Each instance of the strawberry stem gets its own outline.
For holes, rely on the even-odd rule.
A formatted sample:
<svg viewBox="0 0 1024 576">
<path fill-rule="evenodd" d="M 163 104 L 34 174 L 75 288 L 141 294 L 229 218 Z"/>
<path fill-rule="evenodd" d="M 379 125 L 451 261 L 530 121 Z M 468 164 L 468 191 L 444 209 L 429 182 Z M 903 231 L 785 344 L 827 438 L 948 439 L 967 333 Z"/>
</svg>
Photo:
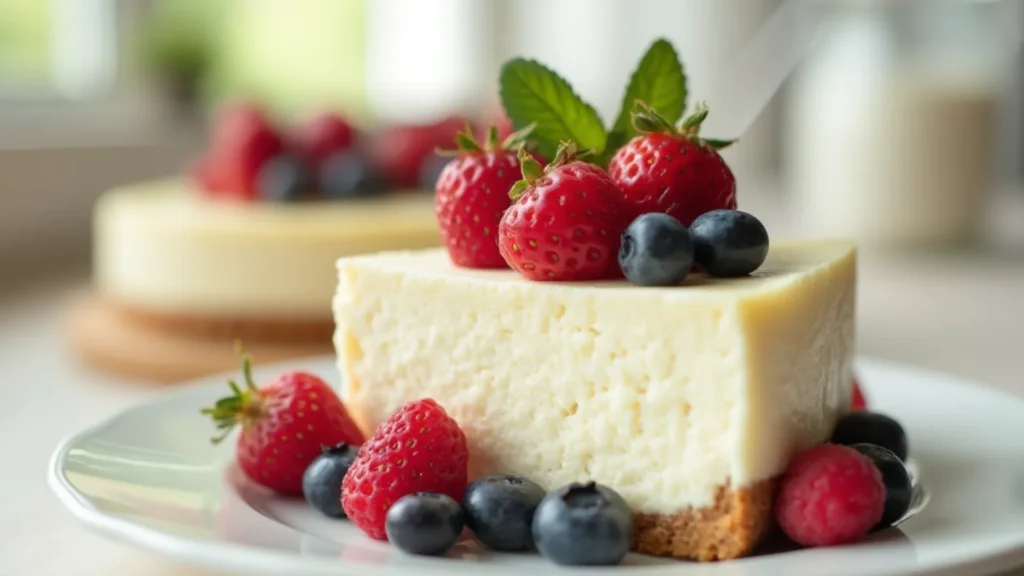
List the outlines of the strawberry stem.
<svg viewBox="0 0 1024 576">
<path fill-rule="evenodd" d="M 524 145 L 519 148 L 518 158 L 520 163 L 523 178 L 512 185 L 509 191 L 510 200 L 517 201 L 526 190 L 545 174 L 560 166 L 585 158 L 593 154 L 593 150 L 578 151 L 576 142 L 564 141 L 559 144 L 554 160 L 544 168 L 526 149 Z"/>
<path fill-rule="evenodd" d="M 562 141 L 556 151 L 555 157 L 545 170 L 550 171 L 560 166 L 589 157 L 595 153 L 590 149 L 579 151 L 577 143 L 570 141 Z"/>
<path fill-rule="evenodd" d="M 536 123 L 531 123 L 525 127 L 508 135 L 502 142 L 500 148 L 503 150 L 518 150 L 527 144 L 528 138 L 536 126 Z"/>
<path fill-rule="evenodd" d="M 459 151 L 465 153 L 475 153 L 482 152 L 483 148 L 474 140 L 472 134 L 464 133 L 457 133 L 455 137 L 458 148 Z"/>
<path fill-rule="evenodd" d="M 510 151 L 522 148 L 536 124 L 531 124 L 522 129 L 507 136 L 504 140 L 500 142 L 498 128 L 492 124 L 487 130 L 484 142 L 480 143 L 476 138 L 468 121 L 463 129 L 455 135 L 456 149 L 452 150 L 436 148 L 434 153 L 440 156 L 450 157 L 468 154 L 477 154 L 485 152 Z"/>
<path fill-rule="evenodd" d="M 518 156 L 521 166 L 522 173 L 525 180 L 531 184 L 544 175 L 544 169 L 524 148 L 520 148 Z"/>
<path fill-rule="evenodd" d="M 245 384 L 244 389 L 233 380 L 229 380 L 228 384 L 231 390 L 231 394 L 217 400 L 214 406 L 201 409 L 201 414 L 208 416 L 212 419 L 219 433 L 210 439 L 213 444 L 218 444 L 230 435 L 235 426 L 240 423 L 245 425 L 260 418 L 262 414 L 262 407 L 259 390 L 252 377 L 252 366 L 250 357 L 238 343 L 236 347 L 241 360 L 243 377 Z"/>
<path fill-rule="evenodd" d="M 485 145 L 485 149 L 489 151 L 497 150 L 500 144 L 498 130 L 496 125 L 492 125 L 488 127 Z"/>
<path fill-rule="evenodd" d="M 705 103 L 702 102 L 695 105 L 695 109 L 691 114 L 684 117 L 681 121 L 677 130 L 681 134 L 686 136 L 698 134 L 701 125 L 707 118 L 709 111 Z"/>
<path fill-rule="evenodd" d="M 674 128 L 671 123 L 650 106 L 641 100 L 636 100 L 634 104 L 632 122 L 635 129 L 640 133 L 674 133 Z"/>
<path fill-rule="evenodd" d="M 726 148 L 733 144 L 736 140 L 712 139 L 705 139 L 700 136 L 700 127 L 708 116 L 709 110 L 706 104 L 702 102 L 696 104 L 693 111 L 687 115 L 675 126 L 650 106 L 643 101 L 637 100 L 634 104 L 632 123 L 637 132 L 642 134 L 649 133 L 662 133 L 685 138 L 701 146 L 719 150 Z"/>
</svg>

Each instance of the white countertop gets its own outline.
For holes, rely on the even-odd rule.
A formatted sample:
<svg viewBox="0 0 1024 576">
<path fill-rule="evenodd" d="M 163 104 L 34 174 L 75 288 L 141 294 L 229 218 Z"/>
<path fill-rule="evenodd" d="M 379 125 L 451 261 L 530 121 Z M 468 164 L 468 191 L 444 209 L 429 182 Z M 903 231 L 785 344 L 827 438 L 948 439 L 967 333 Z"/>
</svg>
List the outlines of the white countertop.
<svg viewBox="0 0 1024 576">
<path fill-rule="evenodd" d="M 0 421 L 0 433 L 7 440 L 0 449 L 4 472 L 0 479 L 0 519 L 0 575 L 81 575 L 178 575 L 215 576 L 98 537 L 82 529 L 48 492 L 43 475 L 51 451 L 62 438 L 156 392 L 157 388 L 92 373 L 75 363 L 64 341 L 62 321 L 68 297 L 84 287 L 84 280 L 43 283 L 0 297 L 0 368 L 8 410 Z M 858 301 L 858 346 L 861 354 L 911 363 L 968 377 L 1024 396 L 1024 362 L 1021 357 L 1024 334 L 1024 252 L 1001 256 L 991 253 L 935 254 L 913 258 L 861 253 Z M 1012 575 L 1024 576 L 1023 568 Z"/>
</svg>

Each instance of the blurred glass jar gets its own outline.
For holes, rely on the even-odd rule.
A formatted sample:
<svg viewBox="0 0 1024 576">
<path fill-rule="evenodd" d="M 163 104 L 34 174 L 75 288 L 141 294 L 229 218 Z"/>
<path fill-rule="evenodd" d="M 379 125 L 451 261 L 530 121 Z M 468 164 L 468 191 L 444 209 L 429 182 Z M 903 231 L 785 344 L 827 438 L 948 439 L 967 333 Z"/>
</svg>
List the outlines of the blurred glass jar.
<svg viewBox="0 0 1024 576">
<path fill-rule="evenodd" d="M 821 43 L 794 80 L 787 138 L 789 172 L 802 232 L 817 235 L 851 237 L 863 243 L 891 246 L 934 246 L 966 242 L 976 235 L 993 181 L 997 112 L 1011 53 L 999 20 L 1002 2 L 980 2 L 968 0 L 851 0 L 830 2 Z"/>
</svg>

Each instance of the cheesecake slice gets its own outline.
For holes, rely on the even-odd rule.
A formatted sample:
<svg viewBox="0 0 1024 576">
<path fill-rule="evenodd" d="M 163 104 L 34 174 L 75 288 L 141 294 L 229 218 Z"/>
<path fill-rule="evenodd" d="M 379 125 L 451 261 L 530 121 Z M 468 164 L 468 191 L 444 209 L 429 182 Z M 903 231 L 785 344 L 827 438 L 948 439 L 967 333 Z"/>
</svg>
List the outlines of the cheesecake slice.
<svg viewBox="0 0 1024 576">
<path fill-rule="evenodd" d="M 442 250 L 385 253 L 339 259 L 339 286 L 334 300 L 335 344 L 343 380 L 341 394 L 360 426 L 368 433 L 403 403 L 428 396 L 441 403 L 464 429 L 470 445 L 472 475 L 500 472 L 525 476 L 550 489 L 572 482 L 593 480 L 616 489 L 636 512 L 636 551 L 706 561 L 748 555 L 770 525 L 773 485 L 794 452 L 827 439 L 837 416 L 849 403 L 854 329 L 855 248 L 847 242 L 773 244 L 765 264 L 751 277 L 719 280 L 693 275 L 679 288 L 643 288 L 621 282 L 579 283 L 533 283 L 512 272 L 454 268 Z"/>
</svg>

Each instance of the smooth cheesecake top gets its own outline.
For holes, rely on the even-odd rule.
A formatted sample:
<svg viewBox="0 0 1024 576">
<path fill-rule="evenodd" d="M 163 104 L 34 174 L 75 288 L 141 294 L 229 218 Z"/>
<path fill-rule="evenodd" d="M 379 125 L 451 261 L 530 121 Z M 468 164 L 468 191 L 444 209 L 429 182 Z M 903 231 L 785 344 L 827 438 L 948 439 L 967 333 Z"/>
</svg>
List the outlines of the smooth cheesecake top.
<svg viewBox="0 0 1024 576">
<path fill-rule="evenodd" d="M 426 276 L 453 277 L 503 286 L 529 286 L 545 290 L 575 289 L 579 290 L 620 291 L 625 295 L 638 295 L 656 292 L 663 296 L 683 298 L 715 298 L 723 296 L 736 297 L 784 286 L 799 279 L 802 274 L 826 266 L 855 252 L 855 247 L 852 242 L 840 240 L 781 242 L 773 244 L 763 265 L 750 276 L 741 278 L 714 278 L 699 274 L 691 274 L 679 287 L 642 287 L 633 285 L 625 281 L 571 282 L 538 282 L 529 280 L 510 270 L 488 270 L 463 268 L 453 265 L 444 249 L 432 249 L 386 252 L 341 258 L 337 263 L 342 273 L 348 265 L 375 268 L 388 272 L 398 272 Z"/>
</svg>

